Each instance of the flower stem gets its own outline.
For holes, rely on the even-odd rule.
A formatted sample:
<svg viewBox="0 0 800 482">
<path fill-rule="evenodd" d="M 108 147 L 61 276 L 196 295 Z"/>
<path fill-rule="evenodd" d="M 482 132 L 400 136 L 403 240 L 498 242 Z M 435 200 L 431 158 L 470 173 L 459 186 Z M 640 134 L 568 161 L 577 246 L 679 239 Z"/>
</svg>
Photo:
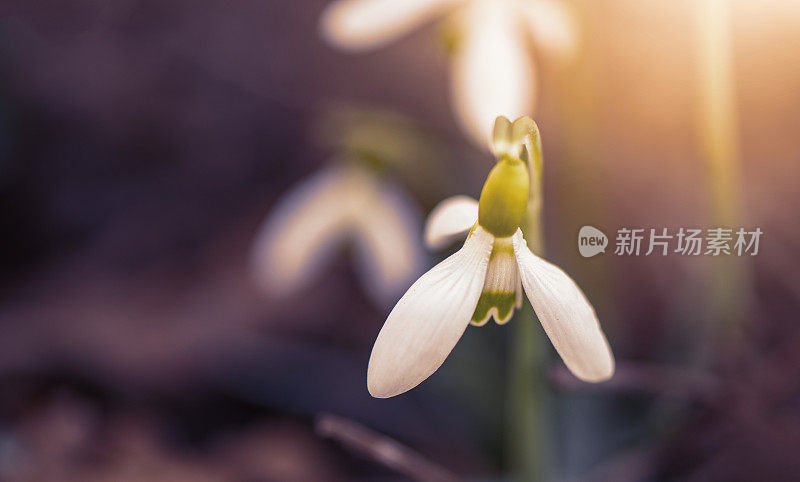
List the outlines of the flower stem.
<svg viewBox="0 0 800 482">
<path fill-rule="evenodd" d="M 507 422 L 507 452 L 508 462 L 514 480 L 529 481 L 541 481 L 547 479 L 549 455 L 547 416 L 549 401 L 545 386 L 546 346 L 536 329 L 537 319 L 530 307 L 526 306 L 515 317 L 511 343 L 508 417 Z"/>
<path fill-rule="evenodd" d="M 545 368 L 547 364 L 547 346 L 537 329 L 538 321 L 532 309 L 526 303 L 514 318 L 509 359 L 509 383 L 506 438 L 508 463 L 514 480 L 531 481 L 547 480 L 549 471 L 549 431 L 548 421 L 549 399 L 545 384 Z M 531 196 L 528 206 L 528 216 L 523 230 L 530 249 L 539 255 L 543 255 L 544 247 L 542 225 L 542 154 L 538 128 L 531 135 L 529 146 L 529 167 L 531 175 Z"/>
<path fill-rule="evenodd" d="M 734 229 L 741 226 L 742 200 L 742 181 L 737 112 L 735 99 L 730 12 L 730 3 L 725 0 L 700 0 L 695 2 L 699 46 L 698 65 L 698 93 L 699 101 L 698 136 L 707 166 L 710 193 L 710 215 L 712 227 L 722 227 Z M 720 256 L 712 259 L 710 309 L 717 336 L 724 338 L 734 336 L 741 327 L 747 303 L 746 271 L 743 259 L 729 256 Z"/>
</svg>

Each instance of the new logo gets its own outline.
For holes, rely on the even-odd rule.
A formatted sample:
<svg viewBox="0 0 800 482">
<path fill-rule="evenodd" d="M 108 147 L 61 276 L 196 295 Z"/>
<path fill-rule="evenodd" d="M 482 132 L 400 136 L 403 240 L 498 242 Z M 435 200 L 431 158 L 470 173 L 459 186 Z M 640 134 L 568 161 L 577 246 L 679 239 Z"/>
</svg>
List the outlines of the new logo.
<svg viewBox="0 0 800 482">
<path fill-rule="evenodd" d="M 578 248 L 581 256 L 588 258 L 604 252 L 608 244 L 608 238 L 603 232 L 596 228 L 588 225 L 583 227 L 579 230 L 578 239 Z"/>
</svg>

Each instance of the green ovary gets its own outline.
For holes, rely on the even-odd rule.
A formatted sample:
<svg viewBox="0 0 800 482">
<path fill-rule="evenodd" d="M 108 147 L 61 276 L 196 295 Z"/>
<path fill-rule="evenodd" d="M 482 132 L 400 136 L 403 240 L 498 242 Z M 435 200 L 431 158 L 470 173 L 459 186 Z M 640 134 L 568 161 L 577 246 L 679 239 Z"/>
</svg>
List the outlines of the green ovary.
<svg viewBox="0 0 800 482">
<path fill-rule="evenodd" d="M 473 323 L 481 325 L 488 321 L 490 311 L 494 308 L 496 309 L 495 318 L 498 322 L 506 322 L 513 313 L 513 310 L 516 303 L 516 292 L 484 291 L 481 295 L 472 318 Z"/>
<path fill-rule="evenodd" d="M 529 176 L 525 165 L 521 160 L 504 156 L 491 171 L 483 188 L 479 203 L 479 224 L 490 233 L 497 237 L 509 237 L 513 235 L 521 224 L 526 213 L 529 194 Z"/>
</svg>

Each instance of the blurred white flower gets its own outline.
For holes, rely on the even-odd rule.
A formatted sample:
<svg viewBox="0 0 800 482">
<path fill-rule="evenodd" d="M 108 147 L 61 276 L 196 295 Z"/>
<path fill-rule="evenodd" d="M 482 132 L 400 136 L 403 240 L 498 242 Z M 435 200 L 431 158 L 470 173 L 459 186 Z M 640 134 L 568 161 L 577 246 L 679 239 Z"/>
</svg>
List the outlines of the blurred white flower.
<svg viewBox="0 0 800 482">
<path fill-rule="evenodd" d="M 381 46 L 429 20 L 447 16 L 448 26 L 454 27 L 455 49 L 452 59 L 452 73 L 451 92 L 457 117 L 463 129 L 481 146 L 486 146 L 489 133 L 486 129 L 499 114 L 512 118 L 532 113 L 535 106 L 536 91 L 533 58 L 529 48 L 529 34 L 540 45 L 552 52 L 566 57 L 575 50 L 575 31 L 571 16 L 564 5 L 556 0 L 336 0 L 327 7 L 321 21 L 323 35 L 332 44 L 349 51 L 363 51 Z"/>
<path fill-rule="evenodd" d="M 344 163 L 323 170 L 300 184 L 286 195 L 267 218 L 260 229 L 253 248 L 254 273 L 259 286 L 270 296 L 285 296 L 304 286 L 327 264 L 334 252 L 346 242 L 352 242 L 356 249 L 356 264 L 365 290 L 376 303 L 384 304 L 395 299 L 409 282 L 423 270 L 426 257 L 421 246 L 420 217 L 414 204 L 402 190 L 363 167 L 354 163 Z"/>
<path fill-rule="evenodd" d="M 509 128 L 504 135 L 500 135 L 494 148 L 500 160 L 487 177 L 479 202 L 464 196 L 447 199 L 433 210 L 426 227 L 425 240 L 430 246 L 439 246 L 456 235 L 470 232 L 461 249 L 423 275 L 409 288 L 390 313 L 375 342 L 369 363 L 367 379 L 368 389 L 374 397 L 385 398 L 400 394 L 418 385 L 440 367 L 469 324 L 482 326 L 492 317 L 499 325 L 507 322 L 521 305 L 523 289 L 554 347 L 573 374 L 582 380 L 596 382 L 608 379 L 614 373 L 614 359 L 593 307 L 573 280 L 558 267 L 533 254 L 528 247 L 520 227 L 526 216 L 529 199 L 530 177 L 525 163 L 530 139 L 515 139 L 511 134 L 510 123 L 503 119 Z M 514 124 L 526 125 L 525 119 Z"/>
</svg>

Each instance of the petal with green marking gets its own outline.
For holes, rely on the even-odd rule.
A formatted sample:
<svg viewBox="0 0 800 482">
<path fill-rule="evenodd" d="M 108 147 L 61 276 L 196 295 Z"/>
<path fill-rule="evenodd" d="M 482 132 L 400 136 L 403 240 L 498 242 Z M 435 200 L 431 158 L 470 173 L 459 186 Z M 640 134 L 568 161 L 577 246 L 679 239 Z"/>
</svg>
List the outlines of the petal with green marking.
<svg viewBox="0 0 800 482">
<path fill-rule="evenodd" d="M 483 326 L 492 316 L 498 324 L 503 324 L 509 321 L 514 312 L 514 308 L 520 306 L 521 299 L 518 295 L 519 285 L 519 276 L 511 238 L 496 238 L 494 243 L 487 270 L 482 293 L 472 317 L 472 325 Z"/>
</svg>

